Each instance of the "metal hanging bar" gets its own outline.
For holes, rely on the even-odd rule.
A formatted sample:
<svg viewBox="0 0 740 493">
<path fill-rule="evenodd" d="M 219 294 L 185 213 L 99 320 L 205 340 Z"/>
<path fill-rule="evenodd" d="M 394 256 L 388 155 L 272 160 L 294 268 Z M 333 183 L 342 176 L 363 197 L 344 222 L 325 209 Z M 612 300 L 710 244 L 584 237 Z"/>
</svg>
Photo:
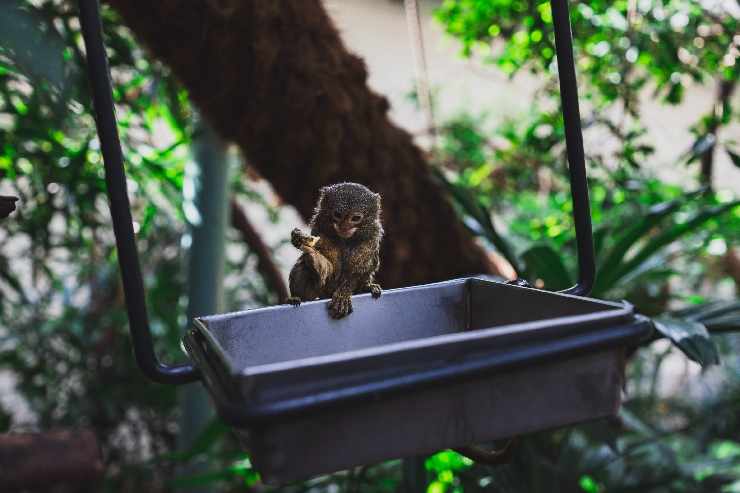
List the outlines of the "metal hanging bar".
<svg viewBox="0 0 740 493">
<path fill-rule="evenodd" d="M 138 365 L 148 378 L 158 383 L 181 384 L 192 382 L 199 378 L 199 372 L 190 364 L 171 366 L 161 363 L 155 353 L 148 318 L 144 291 L 127 192 L 122 152 L 116 125 L 107 57 L 103 42 L 98 0 L 79 0 L 80 20 L 87 53 L 88 74 L 91 84 L 97 129 L 104 161 L 105 175 L 120 267 L 135 357 Z"/>
<path fill-rule="evenodd" d="M 551 5 L 554 28 L 559 81 L 565 132 L 574 222 L 576 231 L 577 251 L 579 270 L 578 283 L 562 292 L 584 296 L 589 294 L 593 286 L 596 273 L 589 199 L 579 108 L 577 84 L 572 45 L 572 36 L 569 15 L 568 0 L 551 0 Z"/>
<path fill-rule="evenodd" d="M 159 383 L 180 384 L 191 382 L 200 378 L 200 373 L 190 364 L 172 366 L 161 363 L 155 354 L 148 319 L 142 277 L 139 264 L 127 191 L 122 152 L 116 126 L 108 63 L 103 42 L 98 0 L 79 0 L 81 26 L 87 53 L 88 72 L 91 84 L 96 121 L 104 162 L 106 179 L 120 268 L 122 277 L 135 356 L 138 364 L 147 377 Z M 565 129 L 574 219 L 576 231 L 579 271 L 578 283 L 563 292 L 586 296 L 594 285 L 595 267 L 588 194 L 570 25 L 567 0 L 551 0 Z"/>
</svg>

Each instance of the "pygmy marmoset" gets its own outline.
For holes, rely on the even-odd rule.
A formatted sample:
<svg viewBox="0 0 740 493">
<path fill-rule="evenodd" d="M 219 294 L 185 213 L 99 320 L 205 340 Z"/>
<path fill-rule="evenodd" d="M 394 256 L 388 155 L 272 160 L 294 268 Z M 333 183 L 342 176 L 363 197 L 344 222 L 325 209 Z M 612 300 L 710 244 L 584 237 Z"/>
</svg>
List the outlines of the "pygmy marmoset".
<svg viewBox="0 0 740 493">
<path fill-rule="evenodd" d="M 290 272 L 289 285 L 291 296 L 287 301 L 294 305 L 319 298 L 331 298 L 328 304 L 329 313 L 334 318 L 341 318 L 352 312 L 352 294 L 356 292 L 370 292 L 375 299 L 381 295 L 381 287 L 373 281 L 380 264 L 379 251 L 383 231 L 380 219 L 381 209 L 381 197 L 364 186 L 356 183 L 340 183 L 320 189 L 320 197 L 309 224 L 312 235 L 306 235 L 299 228 L 292 231 L 291 240 L 294 246 L 303 252 Z"/>
</svg>

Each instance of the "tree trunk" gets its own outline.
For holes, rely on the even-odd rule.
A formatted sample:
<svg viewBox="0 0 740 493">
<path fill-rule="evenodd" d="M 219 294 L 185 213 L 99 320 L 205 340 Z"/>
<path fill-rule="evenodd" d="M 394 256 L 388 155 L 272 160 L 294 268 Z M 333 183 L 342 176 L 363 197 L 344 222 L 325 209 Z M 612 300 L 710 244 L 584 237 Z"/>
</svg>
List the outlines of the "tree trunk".
<svg viewBox="0 0 740 493">
<path fill-rule="evenodd" d="M 367 88 L 367 68 L 362 60 L 347 51 L 320 0 L 201 0 L 181 1 L 109 0 L 132 30 L 177 76 L 202 114 L 224 138 L 237 142 L 247 159 L 287 203 L 294 205 L 305 218 L 310 216 L 320 186 L 342 181 L 357 181 L 382 194 L 384 224 L 387 234 L 381 254 L 380 280 L 387 288 L 439 280 L 480 272 L 495 272 L 490 260 L 466 230 L 431 175 L 420 149 L 414 145 L 411 136 L 388 120 L 388 100 Z"/>
<path fill-rule="evenodd" d="M 0 434 L 0 491 L 27 491 L 32 488 L 39 488 L 39 491 L 48 491 L 63 485 L 73 485 L 77 487 L 76 491 L 82 491 L 85 486 L 93 487 L 102 477 L 104 469 L 100 448 L 95 436 L 90 430 L 84 431 L 54 431 L 39 433 Z"/>
</svg>

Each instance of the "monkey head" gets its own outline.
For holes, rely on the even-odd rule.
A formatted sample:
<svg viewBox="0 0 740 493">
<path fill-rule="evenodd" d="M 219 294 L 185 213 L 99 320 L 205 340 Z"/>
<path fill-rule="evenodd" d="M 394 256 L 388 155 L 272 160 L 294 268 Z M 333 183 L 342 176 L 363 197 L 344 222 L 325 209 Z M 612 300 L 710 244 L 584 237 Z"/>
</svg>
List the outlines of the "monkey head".
<svg viewBox="0 0 740 493">
<path fill-rule="evenodd" d="M 311 223 L 312 230 L 322 235 L 345 240 L 356 240 L 360 241 L 376 237 L 383 232 L 380 224 L 381 198 L 379 194 L 373 192 L 363 185 L 355 183 L 340 183 L 320 188 L 320 196 Z"/>
</svg>

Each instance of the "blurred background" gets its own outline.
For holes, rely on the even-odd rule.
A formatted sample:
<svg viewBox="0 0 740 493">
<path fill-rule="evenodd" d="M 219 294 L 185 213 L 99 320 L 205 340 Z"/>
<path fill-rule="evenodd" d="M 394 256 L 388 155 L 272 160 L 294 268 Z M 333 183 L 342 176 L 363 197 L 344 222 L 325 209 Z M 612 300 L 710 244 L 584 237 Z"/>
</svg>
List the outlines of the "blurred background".
<svg viewBox="0 0 740 493">
<path fill-rule="evenodd" d="M 661 338 L 638 349 L 628 361 L 624 403 L 619 418 L 525 437 L 506 466 L 486 467 L 448 450 L 422 459 L 424 480 L 410 485 L 401 460 L 363 467 L 280 488 L 265 486 L 198 386 L 179 388 L 149 383 L 137 369 L 132 356 L 75 1 L 58 0 L 4 0 L 0 6 L 0 194 L 19 197 L 16 211 L 0 222 L 0 433 L 63 430 L 91 430 L 103 453 L 104 475 L 91 485 L 46 484 L 33 491 L 274 491 L 717 492 L 740 492 L 740 305 L 740 92 L 740 5 L 734 0 L 636 0 L 571 2 L 571 9 L 598 271 L 594 297 L 627 300 L 655 320 Z M 524 278 L 539 288 L 564 289 L 576 281 L 577 267 L 549 3 L 519 0 L 445 0 L 413 2 L 382 0 L 156 2 L 114 0 L 101 6 L 133 215 L 157 351 L 165 361 L 184 361 L 179 341 L 192 316 L 271 305 L 284 300 L 287 272 L 299 254 L 288 242 L 291 229 L 305 226 L 321 185 L 344 180 L 362 182 L 383 195 L 387 238 L 382 251 L 381 283 L 390 288 L 478 273 Z"/>
</svg>

